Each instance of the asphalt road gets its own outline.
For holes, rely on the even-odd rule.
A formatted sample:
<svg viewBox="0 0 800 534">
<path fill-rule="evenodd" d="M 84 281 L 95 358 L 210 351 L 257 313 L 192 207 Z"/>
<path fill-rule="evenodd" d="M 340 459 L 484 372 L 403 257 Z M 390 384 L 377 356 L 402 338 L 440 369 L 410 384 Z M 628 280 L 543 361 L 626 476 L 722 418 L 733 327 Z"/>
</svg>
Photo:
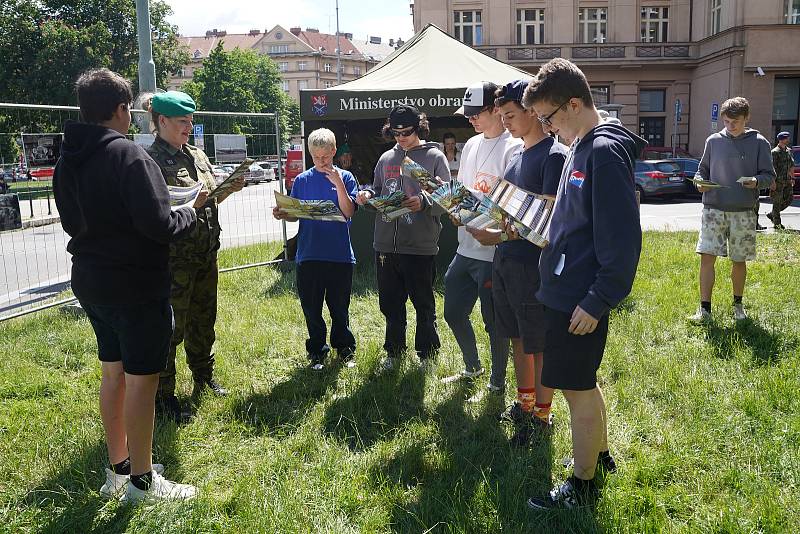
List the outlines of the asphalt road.
<svg viewBox="0 0 800 534">
<path fill-rule="evenodd" d="M 68 287 L 70 259 L 66 251 L 67 237 L 58 223 L 46 226 L 11 232 L 0 233 L 0 255 L 3 259 L 0 269 L 0 315 L 7 315 L 52 297 Z M 222 247 L 227 248 L 262 242 L 281 240 L 283 236 L 282 224 L 272 218 L 271 211 L 274 204 L 273 191 L 279 187 L 277 181 L 250 186 L 230 197 L 220 207 L 220 218 L 223 230 Z M 681 230 L 698 231 L 700 226 L 701 205 L 698 198 L 661 201 L 657 200 L 649 201 L 641 205 L 641 222 L 644 230 L 676 231 Z M 785 226 L 800 231 L 800 199 L 796 199 L 792 206 L 783 212 L 782 218 Z M 771 208 L 769 200 L 762 199 L 760 221 L 763 226 L 772 226 L 765 215 Z M 297 232 L 297 223 L 288 223 L 286 236 L 291 237 Z"/>
</svg>

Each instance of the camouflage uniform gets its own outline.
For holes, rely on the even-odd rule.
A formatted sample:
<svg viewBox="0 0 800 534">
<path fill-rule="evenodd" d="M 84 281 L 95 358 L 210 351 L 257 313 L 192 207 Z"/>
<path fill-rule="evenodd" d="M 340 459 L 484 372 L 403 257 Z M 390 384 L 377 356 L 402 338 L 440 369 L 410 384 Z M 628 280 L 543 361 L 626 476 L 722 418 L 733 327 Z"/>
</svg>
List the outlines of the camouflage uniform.
<svg viewBox="0 0 800 534">
<path fill-rule="evenodd" d="M 197 210 L 197 224 L 194 231 L 185 238 L 170 245 L 170 269 L 172 274 L 171 301 L 176 322 L 166 369 L 160 374 L 159 395 L 174 395 L 176 370 L 175 365 L 177 346 L 183 341 L 189 367 L 196 382 L 204 381 L 212 378 L 214 362 L 213 346 L 215 339 L 215 324 L 217 309 L 217 251 L 220 246 L 220 229 L 217 203 L 213 200 L 208 202 L 202 210 Z M 187 186 L 202 182 L 205 190 L 211 191 L 216 187 L 211 164 L 204 152 L 188 143 L 179 151 L 158 136 L 147 152 L 159 165 L 168 185 Z"/>
<path fill-rule="evenodd" d="M 793 173 L 794 162 L 791 153 L 789 149 L 776 146 L 771 152 L 774 169 L 776 173 L 776 189 L 770 192 L 770 196 L 773 203 L 773 207 L 769 217 L 776 226 L 781 226 L 781 217 L 780 212 L 789 206 L 793 200 L 793 186 L 794 182 Z"/>
</svg>

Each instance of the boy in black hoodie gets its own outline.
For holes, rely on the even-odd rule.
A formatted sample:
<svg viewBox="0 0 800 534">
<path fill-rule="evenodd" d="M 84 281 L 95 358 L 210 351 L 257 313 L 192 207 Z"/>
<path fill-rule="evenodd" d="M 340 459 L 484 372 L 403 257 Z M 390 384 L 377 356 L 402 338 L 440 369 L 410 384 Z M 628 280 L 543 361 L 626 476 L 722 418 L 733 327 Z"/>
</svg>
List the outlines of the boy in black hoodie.
<svg viewBox="0 0 800 534">
<path fill-rule="evenodd" d="M 441 225 L 439 218 L 444 212 L 421 187 L 415 179 L 403 176 L 402 167 L 403 160 L 408 157 L 442 180 L 449 180 L 450 172 L 446 157 L 435 143 L 422 141 L 429 133 L 429 125 L 425 115 L 411 105 L 397 105 L 391 112 L 383 128 L 383 136 L 396 142 L 395 146 L 383 154 L 375 167 L 373 185 L 359 192 L 355 202 L 363 206 L 372 197 L 402 191 L 408 196 L 402 205 L 412 211 L 390 222 L 376 215 L 374 240 L 380 309 L 386 319 L 385 349 L 388 354 L 382 365 L 385 370 L 394 370 L 398 358 L 406 349 L 406 302 L 410 297 L 416 313 L 415 350 L 423 367 L 428 367 L 441 346 L 437 327 L 433 283 L 435 276 L 435 262 Z"/>
<path fill-rule="evenodd" d="M 172 482 L 161 477 L 163 466 L 152 464 L 152 443 L 155 397 L 160 371 L 164 369 L 173 326 L 169 296 L 168 243 L 187 233 L 196 224 L 196 212 L 190 208 L 171 211 L 168 191 L 158 166 L 143 149 L 124 137 L 131 123 L 130 104 L 133 98 L 129 82 L 109 69 L 96 69 L 82 74 L 75 84 L 83 122 L 66 122 L 64 129 L 64 139 L 53 179 L 54 195 L 64 229 L 71 237 L 67 247 L 72 256 L 72 289 L 86 313 L 95 332 L 101 364 L 100 409 L 111 468 L 106 470 L 106 480 L 99 493 L 109 497 L 122 496 L 123 501 L 189 499 L 196 495 L 196 487 Z"/>
<path fill-rule="evenodd" d="M 605 404 L 596 380 L 596 373 L 602 359 L 608 330 L 608 312 L 629 294 L 636 274 L 641 247 L 641 230 L 633 176 L 634 162 L 646 142 L 621 126 L 602 122 L 594 105 L 587 80 L 582 72 L 568 60 L 557 58 L 544 65 L 526 90 L 522 105 L 534 109 L 542 125 L 552 132 L 573 140 L 561 177 L 549 233 L 549 245 L 543 250 L 540 260 L 540 288 L 536 296 L 545 306 L 546 337 L 541 384 L 562 391 L 570 409 L 574 464 L 573 476 L 544 496 L 528 499 L 528 505 L 533 509 L 570 508 L 591 503 L 597 494 L 594 478 L 598 459 L 607 470 L 614 470 L 614 464 L 608 452 Z"/>
</svg>

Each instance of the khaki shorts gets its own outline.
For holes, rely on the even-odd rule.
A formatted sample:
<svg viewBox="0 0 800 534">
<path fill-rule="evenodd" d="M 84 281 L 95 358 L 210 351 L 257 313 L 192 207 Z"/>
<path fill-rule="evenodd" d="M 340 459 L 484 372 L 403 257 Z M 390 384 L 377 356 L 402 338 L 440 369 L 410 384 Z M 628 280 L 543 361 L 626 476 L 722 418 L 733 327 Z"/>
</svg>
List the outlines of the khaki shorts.
<svg viewBox="0 0 800 534">
<path fill-rule="evenodd" d="M 726 212 L 711 208 L 703 208 L 701 228 L 696 249 L 697 253 L 724 257 L 728 255 L 733 262 L 753 261 L 756 257 L 756 213 L 752 210 L 737 212 Z"/>
</svg>

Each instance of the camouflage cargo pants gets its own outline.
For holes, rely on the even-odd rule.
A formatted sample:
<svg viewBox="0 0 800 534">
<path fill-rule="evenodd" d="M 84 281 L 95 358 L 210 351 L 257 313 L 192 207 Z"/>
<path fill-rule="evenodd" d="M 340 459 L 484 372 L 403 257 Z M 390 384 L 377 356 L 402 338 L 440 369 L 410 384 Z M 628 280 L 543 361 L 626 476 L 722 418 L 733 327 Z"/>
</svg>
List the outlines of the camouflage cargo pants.
<svg viewBox="0 0 800 534">
<path fill-rule="evenodd" d="M 771 191 L 770 195 L 773 205 L 771 213 L 771 219 L 775 225 L 781 225 L 781 217 L 780 212 L 788 207 L 793 202 L 793 185 L 792 181 L 777 181 L 776 191 Z"/>
<path fill-rule="evenodd" d="M 206 259 L 199 261 L 185 261 L 171 263 L 172 275 L 172 283 L 170 300 L 173 310 L 175 321 L 174 333 L 171 339 L 166 368 L 160 375 L 159 395 L 173 395 L 175 390 L 176 360 L 177 346 L 183 342 L 188 366 L 195 381 L 211 378 L 213 372 L 214 360 L 213 347 L 215 339 L 215 325 L 217 310 L 217 294 L 218 272 L 216 251 Z"/>
</svg>

